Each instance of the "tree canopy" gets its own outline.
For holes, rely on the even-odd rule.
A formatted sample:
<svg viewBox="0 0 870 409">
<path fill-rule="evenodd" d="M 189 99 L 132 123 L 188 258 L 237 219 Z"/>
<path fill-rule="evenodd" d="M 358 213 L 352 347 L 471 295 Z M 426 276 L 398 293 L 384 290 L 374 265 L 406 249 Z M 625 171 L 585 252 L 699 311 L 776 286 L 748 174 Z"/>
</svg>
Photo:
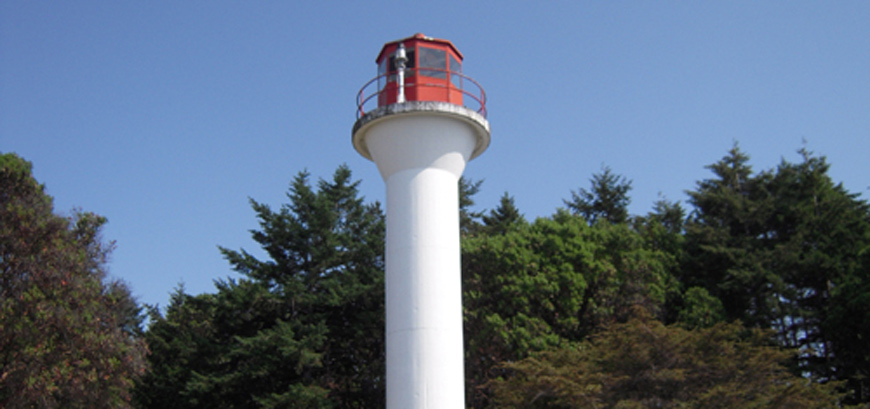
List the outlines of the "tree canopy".
<svg viewBox="0 0 870 409">
<path fill-rule="evenodd" d="M 610 167 L 605 166 L 601 173 L 595 173 L 590 181 L 590 191 L 582 188 L 577 192 L 572 192 L 572 199 L 563 201 L 575 213 L 582 216 L 590 223 L 594 223 L 599 220 L 604 220 L 611 223 L 625 223 L 629 218 L 628 207 L 630 200 L 629 192 L 632 188 L 631 181 L 620 175 L 614 173 Z"/>
<path fill-rule="evenodd" d="M 870 206 L 829 178 L 826 158 L 801 150 L 802 161 L 755 173 L 749 165 L 749 157 L 736 146 L 708 168 L 713 174 L 697 183 L 686 204 L 660 200 L 647 215 L 628 215 L 631 181 L 607 168 L 592 178 L 590 190 L 582 189 L 552 215 L 528 221 L 507 192 L 492 211 L 473 208 L 482 182 L 460 180 L 460 195 L 467 402 L 473 408 L 536 407 L 544 408 L 741 407 L 801 408 L 834 407 L 870 403 L 870 355 L 865 341 L 870 337 Z M 153 310 L 146 338 L 151 349 L 151 370 L 136 387 L 136 399 L 143 408 L 231 407 L 236 408 L 366 408 L 384 406 L 383 216 L 379 205 L 362 201 L 346 167 L 340 167 L 331 180 L 311 185 L 304 171 L 292 181 L 287 203 L 278 210 L 251 200 L 260 228 L 251 233 L 266 258 L 241 250 L 220 249 L 242 279 L 218 281 L 214 294 L 187 295 L 179 288 L 165 312 Z"/>
<path fill-rule="evenodd" d="M 130 408 L 130 391 L 134 380 L 145 371 L 145 346 L 141 338 L 139 307 L 123 283 L 107 279 L 103 266 L 113 245 L 101 241 L 100 228 L 107 219 L 91 213 L 77 212 L 69 219 L 54 214 L 52 200 L 31 174 L 31 164 L 15 155 L 0 153 L 0 408 Z"/>
<path fill-rule="evenodd" d="M 164 316 L 154 310 L 147 338 L 152 348 L 152 371 L 142 380 L 136 393 L 142 408 L 364 408 L 384 406 L 384 304 L 383 273 L 384 218 L 378 205 L 364 205 L 348 168 L 340 167 L 330 181 L 320 180 L 316 190 L 310 185 L 307 172 L 295 176 L 288 194 L 289 203 L 274 211 L 267 205 L 250 200 L 261 227 L 251 235 L 269 258 L 264 261 L 245 251 L 221 249 L 227 261 L 245 278 L 218 282 L 216 293 L 191 296 L 178 290 Z"/>
<path fill-rule="evenodd" d="M 641 236 L 625 225 L 597 224 L 590 226 L 584 218 L 562 211 L 551 218 L 541 218 L 530 224 L 520 222 L 510 231 L 501 234 L 481 235 L 463 241 L 464 305 L 466 320 L 467 367 L 469 374 L 469 391 L 478 391 L 482 383 L 501 372 L 496 365 L 526 357 L 532 352 L 573 345 L 609 323 L 625 320 L 633 307 L 640 306 L 655 314 L 660 312 L 672 282 L 661 261 L 663 254 L 647 246 Z M 487 400 L 485 395 L 472 395 L 472 403 L 483 404 Z"/>
<path fill-rule="evenodd" d="M 741 325 L 720 323 L 706 329 L 688 330 L 676 325 L 666 326 L 642 312 L 624 323 L 612 325 L 573 348 L 564 348 L 545 351 L 519 361 L 502 364 L 510 376 L 491 380 L 496 408 L 557 408 L 561 409 L 584 408 L 704 408 L 815 408 L 819 409 L 837 407 L 839 399 L 833 384 L 822 385 L 789 372 L 785 364 L 790 352 L 770 345 L 768 335 L 759 330 L 745 330 Z"/>
<path fill-rule="evenodd" d="M 795 362 L 796 370 L 811 374 L 820 380 L 849 379 L 856 393 L 865 396 L 857 400 L 866 401 L 868 385 L 856 371 L 866 371 L 870 365 L 869 355 L 858 359 L 848 351 L 867 350 L 853 335 L 843 334 L 838 325 L 860 318 L 862 314 L 846 317 L 839 315 L 851 310 L 844 294 L 851 300 L 861 295 L 853 293 L 855 286 L 862 288 L 869 267 L 865 253 L 870 240 L 870 206 L 830 179 L 826 160 L 801 149 L 802 163 L 782 162 L 775 170 L 753 173 L 747 163 L 749 158 L 735 146 L 722 160 L 710 166 L 716 177 L 699 182 L 696 190 L 689 193 L 696 210 L 686 224 L 687 256 L 682 273 L 682 282 L 703 288 L 722 302 L 727 319 L 738 319 L 753 327 L 774 329 L 779 344 L 802 351 Z"/>
</svg>

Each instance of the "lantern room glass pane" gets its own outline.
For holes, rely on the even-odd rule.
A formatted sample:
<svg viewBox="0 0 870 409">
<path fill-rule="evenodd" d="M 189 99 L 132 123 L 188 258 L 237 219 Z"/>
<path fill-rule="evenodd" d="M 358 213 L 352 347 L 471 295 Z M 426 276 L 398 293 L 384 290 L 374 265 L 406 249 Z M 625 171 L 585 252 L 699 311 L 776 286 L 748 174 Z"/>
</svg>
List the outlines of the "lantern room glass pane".
<svg viewBox="0 0 870 409">
<path fill-rule="evenodd" d="M 415 57 L 415 52 L 416 52 L 414 47 L 406 48 L 406 54 L 407 60 L 405 66 L 405 77 L 413 76 L 416 72 L 415 67 L 416 58 Z M 396 62 L 395 56 L 395 52 L 388 58 L 389 62 L 388 71 L 390 73 L 388 81 L 391 82 L 396 82 L 396 73 L 398 68 Z"/>
<path fill-rule="evenodd" d="M 406 55 L 408 59 L 406 63 L 406 71 L 405 76 L 408 77 L 414 76 L 416 72 L 416 52 L 415 47 L 409 47 L 406 51 Z"/>
<path fill-rule="evenodd" d="M 449 57 L 449 69 L 451 73 L 451 81 L 455 87 L 462 89 L 462 77 L 459 75 L 454 74 L 462 72 L 461 67 L 461 63 L 451 54 Z"/>
<path fill-rule="evenodd" d="M 377 81 L 378 85 L 378 91 L 380 91 L 384 88 L 386 81 L 385 75 L 387 71 L 387 59 L 383 59 L 378 66 L 378 77 Z"/>
<path fill-rule="evenodd" d="M 419 57 L 420 75 L 437 78 L 446 79 L 447 57 L 445 50 L 420 47 L 419 50 Z M 438 70 L 425 70 L 425 68 L 432 68 Z"/>
</svg>

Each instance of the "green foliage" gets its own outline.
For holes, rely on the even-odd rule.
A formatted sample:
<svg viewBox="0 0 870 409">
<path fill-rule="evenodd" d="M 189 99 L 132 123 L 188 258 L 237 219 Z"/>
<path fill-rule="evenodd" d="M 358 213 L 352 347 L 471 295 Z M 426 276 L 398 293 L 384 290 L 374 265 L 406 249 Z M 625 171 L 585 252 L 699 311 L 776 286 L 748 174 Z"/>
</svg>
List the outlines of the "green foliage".
<svg viewBox="0 0 870 409">
<path fill-rule="evenodd" d="M 794 370 L 821 380 L 849 379 L 857 401 L 868 401 L 866 391 L 870 386 L 863 377 L 870 367 L 870 356 L 855 351 L 866 351 L 866 341 L 838 330 L 851 324 L 854 334 L 866 333 L 866 326 L 851 300 L 861 298 L 867 287 L 863 285 L 869 265 L 862 252 L 870 245 L 870 207 L 839 185 L 835 185 L 827 174 L 829 166 L 823 157 L 817 157 L 802 149 L 803 162 L 794 164 L 784 161 L 775 170 L 754 174 L 747 164 L 748 157 L 735 146 L 725 158 L 710 167 L 717 177 L 699 182 L 697 190 L 689 193 L 697 210 L 686 226 L 688 256 L 682 279 L 685 286 L 703 288 L 721 301 L 728 319 L 739 319 L 754 327 L 775 329 L 779 344 L 802 351 L 794 363 Z"/>
<path fill-rule="evenodd" d="M 610 223 L 623 223 L 628 221 L 628 207 L 630 200 L 628 193 L 632 188 L 631 181 L 622 176 L 613 173 L 609 167 L 604 167 L 602 173 L 594 174 L 591 180 L 591 190 L 581 189 L 577 192 L 572 192 L 572 200 L 564 203 L 576 214 L 582 215 L 591 225 L 600 220 L 605 220 Z"/>
<path fill-rule="evenodd" d="M 499 206 L 495 209 L 491 210 L 489 214 L 485 214 L 480 217 L 484 225 L 479 228 L 484 233 L 492 235 L 503 234 L 513 230 L 527 223 L 524 217 L 515 206 L 514 198 L 509 195 L 506 191 L 500 199 Z"/>
<path fill-rule="evenodd" d="M 833 385 L 821 385 L 791 374 L 783 364 L 790 354 L 768 344 L 768 335 L 758 331 L 747 331 L 737 324 L 719 324 L 709 328 L 690 331 L 677 326 L 665 326 L 642 312 L 625 323 L 613 325 L 576 347 L 560 348 L 539 353 L 517 362 L 503 364 L 509 375 L 491 381 L 496 408 L 602 408 L 829 408 L 838 406 L 838 396 Z"/>
<path fill-rule="evenodd" d="M 482 182 L 459 181 L 468 402 L 473 407 L 573 408 L 720 407 L 816 408 L 870 402 L 870 308 L 870 207 L 828 178 L 826 160 L 804 151 L 802 163 L 783 162 L 775 169 L 755 174 L 737 145 L 710 168 L 714 176 L 697 183 L 686 210 L 678 203 L 659 201 L 648 215 L 628 217 L 630 182 L 607 169 L 592 178 L 592 189 L 574 193 L 567 210 L 528 223 L 506 192 L 493 211 L 471 211 Z M 154 310 L 147 335 L 152 370 L 135 391 L 142 407 L 163 408 L 231 407 L 236 408 L 355 408 L 384 406 L 383 216 L 377 205 L 364 205 L 344 167 L 312 189 L 304 172 L 292 181 L 288 204 L 277 211 L 252 200 L 261 228 L 251 233 L 267 256 L 264 260 L 244 251 L 221 250 L 242 279 L 218 282 L 216 294 L 188 295 L 179 289 L 163 316 Z"/>
<path fill-rule="evenodd" d="M 459 199 L 459 207 L 460 231 L 463 236 L 473 233 L 480 229 L 481 225 L 480 219 L 482 218 L 483 212 L 470 210 L 475 204 L 473 196 L 478 193 L 483 182 L 482 180 L 476 181 L 470 180 L 464 177 L 460 177 L 458 185 Z"/>
<path fill-rule="evenodd" d="M 870 350 L 867 346 L 870 339 L 870 282 L 870 269 L 865 268 L 843 282 L 831 291 L 831 306 L 826 319 L 822 325 L 822 330 L 830 340 L 830 344 L 835 361 L 836 378 L 846 380 L 850 391 L 849 402 L 870 402 Z M 864 266 L 870 265 L 870 246 L 861 251 Z"/>
<path fill-rule="evenodd" d="M 690 287 L 683 295 L 683 306 L 678 315 L 678 321 L 689 328 L 703 328 L 708 327 L 725 320 L 724 309 L 721 302 L 718 298 L 712 296 L 706 289 L 698 287 Z"/>
<path fill-rule="evenodd" d="M 747 164 L 749 158 L 735 146 L 725 158 L 709 167 L 717 177 L 699 182 L 697 190 L 689 193 L 696 210 L 686 226 L 686 235 L 690 257 L 683 281 L 687 287 L 697 286 L 706 289 L 722 301 L 729 319 L 740 319 L 752 326 L 765 327 L 773 321 L 777 291 L 770 285 L 779 284 L 776 276 L 764 263 L 771 250 L 761 243 L 770 232 L 765 222 L 774 213 L 774 199 L 766 189 L 772 175 L 765 172 L 753 178 L 751 168 Z"/>
<path fill-rule="evenodd" d="M 251 200 L 261 227 L 251 235 L 270 258 L 263 261 L 246 252 L 221 249 L 228 262 L 246 278 L 217 283 L 217 293 L 194 296 L 177 293 L 164 318 L 155 312 L 148 332 L 153 370 L 137 388 L 138 401 L 145 408 L 210 408 L 217 407 L 252 408 L 353 408 L 384 407 L 384 306 L 383 272 L 384 220 L 379 205 L 364 205 L 347 167 L 339 167 L 331 181 L 320 181 L 316 191 L 309 185 L 307 173 L 301 173 L 293 180 L 288 197 L 290 202 L 277 211 Z"/>
<path fill-rule="evenodd" d="M 141 320 L 138 307 L 125 286 L 105 279 L 104 264 L 112 246 L 101 241 L 99 229 L 107 220 L 94 214 L 79 212 L 69 220 L 54 214 L 51 199 L 31 175 L 31 164 L 13 154 L 0 154 L 0 407 L 9 408 L 120 408 L 129 407 L 129 390 L 134 379 L 144 371 L 145 346 L 139 337 Z"/>
<path fill-rule="evenodd" d="M 662 263 L 660 253 L 645 247 L 643 239 L 627 225 L 596 224 L 592 227 L 582 218 L 563 211 L 548 219 L 538 219 L 532 224 L 518 224 L 513 230 L 501 234 L 476 236 L 463 241 L 464 300 L 469 391 L 474 391 L 469 401 L 478 407 L 486 402 L 485 391 L 478 388 L 481 384 L 500 373 L 497 363 L 525 358 L 529 353 L 572 344 L 581 340 L 602 326 L 627 319 L 631 310 L 637 306 L 658 314 L 670 281 Z"/>
</svg>

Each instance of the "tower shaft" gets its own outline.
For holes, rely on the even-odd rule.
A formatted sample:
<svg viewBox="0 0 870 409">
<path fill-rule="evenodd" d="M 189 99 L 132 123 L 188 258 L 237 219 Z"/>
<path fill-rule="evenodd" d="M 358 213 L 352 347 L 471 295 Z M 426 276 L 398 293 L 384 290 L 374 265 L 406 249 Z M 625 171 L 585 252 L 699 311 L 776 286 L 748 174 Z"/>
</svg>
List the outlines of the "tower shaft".
<svg viewBox="0 0 870 409">
<path fill-rule="evenodd" d="M 387 408 L 464 408 L 464 381 L 460 255 L 458 220 L 457 178 L 451 173 L 436 169 L 411 169 L 393 174 L 387 182 L 386 307 Z"/>
<path fill-rule="evenodd" d="M 447 116 L 431 114 L 423 115 L 402 115 L 374 125 L 368 130 L 366 140 L 369 151 L 377 164 L 387 186 L 386 292 L 387 409 L 464 408 L 464 382 L 458 196 L 458 180 L 475 146 L 477 137 L 473 128 L 463 121 Z"/>
</svg>

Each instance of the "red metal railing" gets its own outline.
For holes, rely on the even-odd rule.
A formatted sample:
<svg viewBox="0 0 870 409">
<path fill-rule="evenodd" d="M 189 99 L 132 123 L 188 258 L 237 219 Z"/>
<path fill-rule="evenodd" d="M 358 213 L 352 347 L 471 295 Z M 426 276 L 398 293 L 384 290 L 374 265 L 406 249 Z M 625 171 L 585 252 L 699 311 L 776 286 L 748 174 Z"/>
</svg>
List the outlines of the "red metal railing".
<svg viewBox="0 0 870 409">
<path fill-rule="evenodd" d="M 477 81 L 461 73 L 440 69 L 426 67 L 422 68 L 405 69 L 405 75 L 406 81 L 404 85 L 406 91 L 411 88 L 439 88 L 445 90 L 445 96 L 452 91 L 461 93 L 470 98 L 463 98 L 463 106 L 479 113 L 485 117 L 487 116 L 486 105 L 486 95 L 484 90 Z M 395 76 L 395 73 L 387 73 L 378 76 L 367 82 L 359 91 L 356 98 L 357 108 L 356 118 L 358 119 L 378 106 L 379 95 L 384 92 L 395 92 L 395 90 L 382 88 L 387 82 L 388 76 Z M 447 80 L 431 78 L 418 73 L 423 72 L 444 72 Z M 460 78 L 460 86 L 456 86 L 450 78 Z M 470 85 L 472 89 L 467 89 L 465 85 Z"/>
</svg>

